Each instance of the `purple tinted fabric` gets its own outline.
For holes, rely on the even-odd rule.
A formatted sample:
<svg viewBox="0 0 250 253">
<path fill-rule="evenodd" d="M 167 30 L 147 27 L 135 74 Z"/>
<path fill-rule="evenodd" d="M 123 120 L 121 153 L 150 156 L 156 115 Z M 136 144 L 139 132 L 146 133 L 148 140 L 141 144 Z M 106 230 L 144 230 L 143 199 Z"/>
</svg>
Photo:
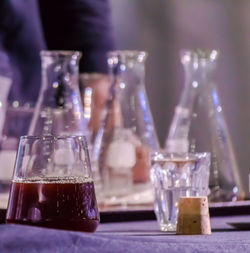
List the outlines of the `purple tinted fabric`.
<svg viewBox="0 0 250 253">
<path fill-rule="evenodd" d="M 73 232 L 16 225 L 0 225 L 0 252 L 15 253 L 27 252 L 32 253 L 39 252 L 44 253 L 51 252 L 55 253 L 59 252 L 76 253 L 84 252 L 95 253 L 100 252 L 104 253 L 113 252 L 159 253 L 175 253 L 179 252 L 186 253 L 203 253 L 222 252 L 233 253 L 250 252 L 250 231 L 235 231 L 225 223 L 230 222 L 250 221 L 250 216 L 243 217 L 232 217 L 216 218 L 212 219 L 212 225 L 214 230 L 212 235 L 208 236 L 177 236 L 172 233 L 164 233 L 159 231 L 156 221 L 133 222 L 119 223 L 113 223 L 101 224 L 96 232 L 92 234 Z"/>
<path fill-rule="evenodd" d="M 39 93 L 41 80 L 41 65 L 39 52 L 44 49 L 55 50 L 78 50 L 83 52 L 83 56 L 80 62 L 80 72 L 107 72 L 106 52 L 113 49 L 114 45 L 110 20 L 110 13 L 108 0 L 63 0 L 59 1 L 41 0 L 0 0 L 0 50 L 4 51 L 9 55 L 10 61 L 9 67 L 12 73 L 13 83 L 10 91 L 9 100 L 18 100 L 23 103 L 29 101 L 36 102 Z"/>
<path fill-rule="evenodd" d="M 0 35 L 2 38 L 1 42 L 3 48 L 9 56 L 10 62 L 9 68 L 11 69 L 13 81 L 9 96 L 9 100 L 18 100 L 22 102 L 31 101 L 36 101 L 40 87 L 40 70 L 41 72 L 39 51 L 45 48 L 45 44 L 40 25 L 36 1 L 32 0 L 11 0 L 13 1 L 3 0 L 0 3 Z"/>
<path fill-rule="evenodd" d="M 44 0 L 39 0 L 40 11 L 42 24 L 45 38 L 49 49 L 78 50 L 84 52 L 80 64 L 80 72 L 99 72 L 103 73 L 107 72 L 106 53 L 114 48 L 113 36 L 111 27 L 110 10 L 108 0 L 62 0 L 58 1 Z"/>
</svg>

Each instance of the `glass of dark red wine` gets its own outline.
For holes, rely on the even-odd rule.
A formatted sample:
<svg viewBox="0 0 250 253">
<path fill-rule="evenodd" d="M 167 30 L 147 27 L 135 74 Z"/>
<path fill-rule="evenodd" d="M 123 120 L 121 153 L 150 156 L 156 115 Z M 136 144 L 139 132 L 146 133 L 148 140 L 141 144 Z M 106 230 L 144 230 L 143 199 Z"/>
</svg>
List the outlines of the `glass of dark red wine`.
<svg viewBox="0 0 250 253">
<path fill-rule="evenodd" d="M 89 232 L 94 232 L 99 224 L 99 216 L 91 170 L 86 140 L 83 136 L 58 137 L 52 136 L 44 136 L 40 137 L 32 136 L 22 136 L 20 140 L 10 194 L 7 212 L 6 222 L 9 223 L 40 226 L 50 228 Z"/>
</svg>

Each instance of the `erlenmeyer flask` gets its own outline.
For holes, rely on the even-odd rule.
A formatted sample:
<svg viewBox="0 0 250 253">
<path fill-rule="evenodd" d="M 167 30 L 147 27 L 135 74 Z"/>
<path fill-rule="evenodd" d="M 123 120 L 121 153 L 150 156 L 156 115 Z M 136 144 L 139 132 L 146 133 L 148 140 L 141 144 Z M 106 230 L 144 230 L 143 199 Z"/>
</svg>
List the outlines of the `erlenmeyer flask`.
<svg viewBox="0 0 250 253">
<path fill-rule="evenodd" d="M 181 52 L 181 61 L 184 67 L 185 73 L 185 85 L 179 103 L 175 109 L 175 113 L 166 142 L 165 148 L 167 152 L 175 152 L 179 153 L 188 152 L 211 152 L 210 183 L 210 201 L 232 201 L 244 196 L 238 168 L 231 140 L 225 120 L 214 80 L 214 74 L 218 52 L 215 50 L 198 50 L 194 51 L 190 50 Z"/>
<path fill-rule="evenodd" d="M 97 161 L 94 165 L 99 166 L 99 168 L 103 183 L 103 191 L 106 197 L 114 200 L 131 192 L 136 188 L 145 187 L 149 181 L 150 159 L 150 153 L 158 150 L 158 143 L 144 85 L 145 66 L 144 66 L 147 53 L 135 51 L 116 51 L 108 53 L 108 61 L 111 79 L 110 98 L 108 102 L 102 125 L 99 130 L 96 139 L 93 155 L 93 159 Z"/>
<path fill-rule="evenodd" d="M 63 135 L 67 136 L 72 135 L 84 135 L 88 137 L 87 124 L 84 118 L 79 89 L 78 70 L 78 66 L 81 53 L 72 51 L 41 51 L 42 69 L 42 84 L 38 100 L 30 127 L 29 131 L 29 135 L 52 135 L 56 136 Z"/>
</svg>

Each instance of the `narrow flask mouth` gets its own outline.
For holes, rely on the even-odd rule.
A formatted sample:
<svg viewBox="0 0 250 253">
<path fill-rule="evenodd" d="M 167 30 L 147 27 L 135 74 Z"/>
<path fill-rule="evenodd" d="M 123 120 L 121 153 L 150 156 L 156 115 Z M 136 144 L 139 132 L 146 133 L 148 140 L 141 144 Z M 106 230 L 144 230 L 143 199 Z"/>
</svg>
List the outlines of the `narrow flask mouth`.
<svg viewBox="0 0 250 253">
<path fill-rule="evenodd" d="M 185 49 L 180 51 L 180 55 L 181 57 L 182 63 L 186 63 L 192 61 L 202 61 L 207 60 L 211 62 L 213 62 L 217 60 L 218 56 L 218 50 L 212 49 L 202 49 L 198 48 L 196 49 Z"/>
<path fill-rule="evenodd" d="M 108 62 L 109 64 L 118 63 L 119 61 L 122 62 L 127 63 L 125 62 L 133 61 L 144 62 L 146 59 L 148 54 L 146 51 L 132 50 L 114 50 L 116 51 L 112 51 L 108 52 L 107 57 L 108 55 Z"/>
<path fill-rule="evenodd" d="M 86 136 L 80 135 L 65 135 L 60 136 L 48 135 L 35 136 L 29 135 L 24 135 L 26 136 L 21 136 L 20 139 L 21 141 L 26 140 L 36 140 L 49 141 L 66 140 L 72 139 L 79 140 L 83 141 L 86 145 L 87 144 L 87 140 Z"/>
<path fill-rule="evenodd" d="M 40 52 L 40 56 L 43 57 L 69 57 L 80 58 L 82 55 L 82 53 L 78 51 L 71 51 L 55 50 L 43 50 Z"/>
</svg>

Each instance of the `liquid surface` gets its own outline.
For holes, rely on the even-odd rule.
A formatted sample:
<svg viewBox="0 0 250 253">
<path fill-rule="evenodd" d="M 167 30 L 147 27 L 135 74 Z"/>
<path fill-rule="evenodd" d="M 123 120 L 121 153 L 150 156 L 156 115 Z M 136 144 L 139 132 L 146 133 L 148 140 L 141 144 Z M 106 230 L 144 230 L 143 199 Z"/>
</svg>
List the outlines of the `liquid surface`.
<svg viewBox="0 0 250 253">
<path fill-rule="evenodd" d="M 13 181 L 11 189 L 6 221 L 8 223 L 13 223 L 31 225 L 61 229 L 90 232 L 94 232 L 99 224 L 99 215 L 96 201 L 93 181 L 85 178 L 76 178 L 71 177 L 67 178 L 54 178 L 44 181 L 38 178 L 18 180 Z"/>
</svg>

